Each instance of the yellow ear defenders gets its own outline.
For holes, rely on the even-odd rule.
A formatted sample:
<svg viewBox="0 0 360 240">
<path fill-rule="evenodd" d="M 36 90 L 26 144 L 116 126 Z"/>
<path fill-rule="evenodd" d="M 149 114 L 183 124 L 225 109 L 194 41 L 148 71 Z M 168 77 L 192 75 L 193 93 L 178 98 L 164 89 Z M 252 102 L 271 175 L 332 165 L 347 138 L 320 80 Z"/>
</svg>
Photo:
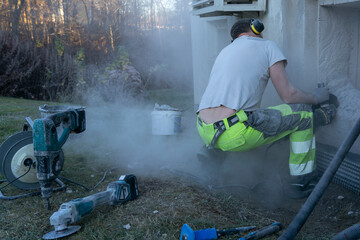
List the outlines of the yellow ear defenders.
<svg viewBox="0 0 360 240">
<path fill-rule="evenodd" d="M 258 19 L 251 19 L 250 24 L 250 28 L 254 34 L 255 33 L 256 35 L 260 35 L 263 30 L 264 30 L 264 26 L 262 22 Z"/>
</svg>

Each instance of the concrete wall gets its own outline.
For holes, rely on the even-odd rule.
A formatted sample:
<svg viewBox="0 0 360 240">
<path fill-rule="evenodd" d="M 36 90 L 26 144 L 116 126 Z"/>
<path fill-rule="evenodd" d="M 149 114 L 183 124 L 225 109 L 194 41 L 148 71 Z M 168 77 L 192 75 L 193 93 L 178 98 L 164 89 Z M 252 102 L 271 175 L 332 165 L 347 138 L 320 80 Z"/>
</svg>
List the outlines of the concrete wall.
<svg viewBox="0 0 360 240">
<path fill-rule="evenodd" d="M 192 43 L 193 55 L 193 67 L 194 89 L 194 96 L 195 110 L 197 110 L 198 105 L 207 85 L 212 66 L 217 56 L 222 49 L 231 42 L 230 30 L 232 25 L 238 19 L 234 16 L 225 16 L 200 18 L 199 16 L 192 16 L 191 19 Z"/>
<path fill-rule="evenodd" d="M 276 42 L 288 60 L 288 64 L 286 68 L 289 78 L 294 85 L 306 91 L 311 91 L 316 85 L 318 76 L 317 65 L 317 1 L 312 1 L 294 0 L 292 1 L 269 1 L 269 10 L 261 16 L 267 29 L 264 33 L 264 38 L 269 39 Z M 270 80 L 263 97 L 262 106 L 265 107 L 282 103 Z"/>
<path fill-rule="evenodd" d="M 320 81 L 326 82 L 332 91 L 339 99 L 340 105 L 336 119 L 333 124 L 323 128 L 318 132 L 317 137 L 318 141 L 337 146 L 341 143 L 356 121 L 360 116 L 360 93 L 359 89 L 360 81 L 360 75 L 359 71 L 360 67 L 360 8 L 348 7 L 343 7 L 343 5 L 334 5 L 330 7 L 319 7 L 319 77 Z M 353 152 L 360 153 L 360 141 L 358 140 L 354 145 L 352 149 Z"/>
<path fill-rule="evenodd" d="M 283 7 L 285 3 L 282 1 L 268 1 L 268 5 L 266 13 L 260 14 L 259 18 L 264 22 L 265 28 L 263 32 L 263 36 L 265 39 L 269 39 L 277 43 L 280 49 L 283 50 L 285 57 L 289 58 L 288 55 L 284 50 L 284 46 L 286 45 L 285 40 L 284 34 L 286 31 L 284 21 L 285 23 L 285 17 L 286 12 L 284 11 Z M 262 103 L 262 107 L 266 107 L 280 104 L 281 100 L 276 91 L 270 80 L 264 93 Z"/>
<path fill-rule="evenodd" d="M 319 70 L 322 74 L 320 76 L 320 80 L 324 82 L 328 82 L 340 79 L 346 79 L 358 86 L 357 80 L 360 76 L 359 72 L 359 45 L 360 9 L 337 7 L 320 7 L 319 12 Z"/>
</svg>

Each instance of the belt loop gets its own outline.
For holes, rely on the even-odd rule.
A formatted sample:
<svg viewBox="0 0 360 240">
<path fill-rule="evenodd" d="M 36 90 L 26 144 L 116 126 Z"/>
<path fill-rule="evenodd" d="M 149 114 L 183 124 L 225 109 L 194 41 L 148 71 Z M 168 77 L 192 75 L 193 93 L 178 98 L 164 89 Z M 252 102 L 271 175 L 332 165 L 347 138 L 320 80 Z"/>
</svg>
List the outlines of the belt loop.
<svg viewBox="0 0 360 240">
<path fill-rule="evenodd" d="M 236 112 L 237 117 L 238 116 L 240 122 L 244 122 L 248 120 L 248 117 L 245 111 L 243 110 L 238 110 L 240 111 Z"/>
<path fill-rule="evenodd" d="M 229 129 L 230 125 L 227 118 L 226 118 L 222 120 L 224 121 L 223 122 L 225 126 L 225 130 L 228 129 Z"/>
</svg>

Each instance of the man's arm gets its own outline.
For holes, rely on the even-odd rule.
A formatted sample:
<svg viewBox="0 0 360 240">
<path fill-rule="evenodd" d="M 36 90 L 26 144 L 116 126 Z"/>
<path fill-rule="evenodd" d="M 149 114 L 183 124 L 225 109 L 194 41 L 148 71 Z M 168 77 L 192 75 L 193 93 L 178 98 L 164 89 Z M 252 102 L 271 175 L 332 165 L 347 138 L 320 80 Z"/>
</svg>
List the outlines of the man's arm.
<svg viewBox="0 0 360 240">
<path fill-rule="evenodd" d="M 288 78 L 285 70 L 284 61 L 280 61 L 271 66 L 269 70 L 270 70 L 270 77 L 281 99 L 286 103 L 295 103 L 312 104 L 314 105 L 318 103 L 317 99 L 314 94 L 308 93 L 301 90 L 292 85 Z"/>
</svg>

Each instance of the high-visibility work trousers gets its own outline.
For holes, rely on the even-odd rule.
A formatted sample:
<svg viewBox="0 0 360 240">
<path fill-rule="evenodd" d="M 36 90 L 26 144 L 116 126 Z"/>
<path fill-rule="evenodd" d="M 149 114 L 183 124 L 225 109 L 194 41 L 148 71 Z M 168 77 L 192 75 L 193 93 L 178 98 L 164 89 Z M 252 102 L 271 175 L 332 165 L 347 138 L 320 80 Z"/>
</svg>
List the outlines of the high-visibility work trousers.
<svg viewBox="0 0 360 240">
<path fill-rule="evenodd" d="M 290 150 L 289 165 L 290 175 L 294 176 L 298 176 L 310 173 L 315 170 L 315 137 L 313 131 L 313 114 L 311 105 L 303 104 L 284 104 L 263 109 L 258 109 L 250 113 L 246 113 L 242 109 L 235 113 L 239 121 L 233 125 L 227 121 L 230 117 L 222 120 L 226 129 L 220 136 L 215 143 L 214 147 L 226 151 L 246 151 L 271 143 L 289 135 L 290 143 Z M 216 132 L 216 124 L 207 124 L 198 117 L 197 126 L 199 133 L 206 146 L 209 146 Z"/>
</svg>

